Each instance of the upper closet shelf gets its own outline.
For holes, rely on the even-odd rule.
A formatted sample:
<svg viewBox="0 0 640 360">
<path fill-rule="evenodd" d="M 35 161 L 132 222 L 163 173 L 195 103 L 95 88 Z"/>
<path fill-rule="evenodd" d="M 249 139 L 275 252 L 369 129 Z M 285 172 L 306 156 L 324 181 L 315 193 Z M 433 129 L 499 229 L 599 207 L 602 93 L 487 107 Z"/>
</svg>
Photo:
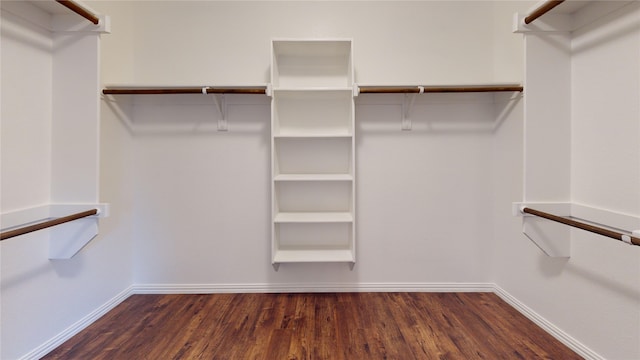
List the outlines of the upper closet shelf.
<svg viewBox="0 0 640 360">
<path fill-rule="evenodd" d="M 234 87 L 230 86 L 218 87 L 203 86 L 199 87 L 140 87 L 112 86 L 102 90 L 103 95 L 150 95 L 173 94 L 268 94 L 268 86 L 240 86 Z"/>
<path fill-rule="evenodd" d="M 37 1 L 2 1 L 2 7 L 3 9 L 49 31 L 56 32 L 97 32 L 102 33 L 110 31 L 110 22 L 108 16 L 98 14 L 85 5 L 80 2 L 75 1 L 53 0 L 41 0 Z"/>
<path fill-rule="evenodd" d="M 525 24 L 529 24 L 553 9 L 564 2 L 564 0 L 549 0 L 541 4 L 534 10 L 528 15 L 523 20 Z"/>
<path fill-rule="evenodd" d="M 270 85 L 265 86 L 231 86 L 213 87 L 211 86 L 165 87 L 108 86 L 101 91 L 105 95 L 151 95 L 174 94 L 264 94 L 269 96 L 273 93 Z M 354 96 L 363 93 L 371 93 L 375 94 L 388 93 L 463 93 L 486 92 L 523 92 L 523 86 L 519 84 L 473 84 L 469 85 L 433 85 L 422 86 L 418 85 L 408 86 L 399 85 L 387 86 L 354 86 Z M 346 88 L 302 88 L 295 91 L 341 91 Z M 279 88 L 274 91 L 293 91 L 287 88 Z"/>
<path fill-rule="evenodd" d="M 56 0 L 56 2 L 60 4 L 69 9 L 78 15 L 86 19 L 95 25 L 98 25 L 100 22 L 100 17 L 92 12 L 88 10 L 78 3 L 74 1 Z"/>
<path fill-rule="evenodd" d="M 490 85 L 470 85 L 420 86 L 358 86 L 359 93 L 373 93 L 377 94 L 382 93 L 458 93 L 481 92 L 523 92 L 523 86 L 519 84 L 492 84 Z"/>
<path fill-rule="evenodd" d="M 538 31 L 545 32 L 570 32 L 578 29 L 622 7 L 635 1 L 596 1 L 590 0 L 586 1 L 580 0 L 573 1 L 555 0 L 540 1 L 540 3 L 526 14 L 516 14 L 513 32 L 520 32 Z"/>
</svg>

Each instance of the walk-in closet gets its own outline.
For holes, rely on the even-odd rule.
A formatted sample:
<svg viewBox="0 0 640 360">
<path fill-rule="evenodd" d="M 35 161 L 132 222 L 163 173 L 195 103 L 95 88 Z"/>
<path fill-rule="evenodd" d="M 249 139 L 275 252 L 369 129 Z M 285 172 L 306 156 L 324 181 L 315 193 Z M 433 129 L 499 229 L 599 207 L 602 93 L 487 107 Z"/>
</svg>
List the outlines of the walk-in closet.
<svg viewBox="0 0 640 360">
<path fill-rule="evenodd" d="M 0 28 L 0 360 L 116 358 L 333 359 L 535 358 L 637 360 L 640 356 L 640 1 L 395 1 L 220 1 L 2 0 Z"/>
</svg>

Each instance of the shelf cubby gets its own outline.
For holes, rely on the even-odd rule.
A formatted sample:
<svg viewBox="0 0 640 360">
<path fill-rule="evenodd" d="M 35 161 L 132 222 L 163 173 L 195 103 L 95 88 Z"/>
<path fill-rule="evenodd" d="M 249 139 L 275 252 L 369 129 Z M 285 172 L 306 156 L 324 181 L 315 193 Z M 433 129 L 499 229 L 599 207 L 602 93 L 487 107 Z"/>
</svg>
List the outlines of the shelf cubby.
<svg viewBox="0 0 640 360">
<path fill-rule="evenodd" d="M 353 261 L 353 252 L 351 251 L 353 243 L 353 238 L 352 223 L 348 222 L 339 222 L 335 223 L 280 223 L 276 224 L 277 245 L 276 258 L 280 257 L 280 262 L 320 262 L 343 261 Z M 334 256 L 334 258 L 328 257 L 330 255 Z"/>
<path fill-rule="evenodd" d="M 275 149 L 274 159 L 275 175 L 323 174 L 346 175 L 352 175 L 352 159 L 351 152 L 352 142 L 351 138 L 277 138 L 274 145 Z"/>
<path fill-rule="evenodd" d="M 272 50 L 272 81 L 274 88 L 334 87 L 351 87 L 353 83 L 353 72 L 351 42 L 347 40 L 274 40 Z"/>
<path fill-rule="evenodd" d="M 276 214 L 274 221 L 277 223 L 336 223 L 353 222 L 353 217 L 350 212 L 292 212 L 286 213 L 284 212 Z"/>
<path fill-rule="evenodd" d="M 274 209 L 276 213 L 285 212 L 351 212 L 352 208 L 352 181 L 314 181 L 296 182 L 292 181 L 290 182 L 277 182 L 274 187 L 275 189 L 275 198 Z"/>
<path fill-rule="evenodd" d="M 317 136 L 351 136 L 353 132 L 353 96 L 351 88 L 346 90 L 300 91 L 291 90 L 281 91 L 274 91 L 273 111 L 274 119 L 274 136 L 292 137 Z"/>
<path fill-rule="evenodd" d="M 311 174 L 279 174 L 274 177 L 274 181 L 278 182 L 297 181 L 353 181 L 353 176 L 349 174 L 318 174 L 315 173 Z"/>
</svg>

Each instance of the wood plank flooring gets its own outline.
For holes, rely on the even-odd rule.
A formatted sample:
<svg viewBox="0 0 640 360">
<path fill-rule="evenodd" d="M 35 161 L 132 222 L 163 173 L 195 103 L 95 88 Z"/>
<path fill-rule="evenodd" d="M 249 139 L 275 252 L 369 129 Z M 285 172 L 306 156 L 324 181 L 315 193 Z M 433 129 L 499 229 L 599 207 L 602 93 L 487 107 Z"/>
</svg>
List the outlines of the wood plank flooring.
<svg viewBox="0 0 640 360">
<path fill-rule="evenodd" d="M 45 359 L 314 359 L 582 359 L 492 293 L 314 293 L 309 294 L 225 294 L 203 295 L 134 295 L 77 335 L 47 355 Z"/>
</svg>

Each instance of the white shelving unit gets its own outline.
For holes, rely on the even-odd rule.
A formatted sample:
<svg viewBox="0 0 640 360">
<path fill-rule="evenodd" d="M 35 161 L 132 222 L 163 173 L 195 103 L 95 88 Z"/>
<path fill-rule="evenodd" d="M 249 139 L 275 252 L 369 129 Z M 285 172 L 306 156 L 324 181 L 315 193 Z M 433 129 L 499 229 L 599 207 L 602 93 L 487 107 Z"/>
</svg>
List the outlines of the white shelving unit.
<svg viewBox="0 0 640 360">
<path fill-rule="evenodd" d="M 272 165 L 272 263 L 277 270 L 280 263 L 299 262 L 340 262 L 355 263 L 355 147 L 353 86 L 354 78 L 351 40 L 273 40 L 271 61 L 272 99 L 272 136 L 271 143 Z"/>
<path fill-rule="evenodd" d="M 54 0 L 30 1 L 1 1 L 3 63 L 2 84 L 3 95 L 2 104 L 3 121 L 1 127 L 3 161 L 1 171 L 2 194 L 12 194 L 3 198 L 0 224 L 3 232 L 92 209 L 100 210 L 99 214 L 38 231 L 29 235 L 32 239 L 48 241 L 49 249 L 48 259 L 70 259 L 99 233 L 99 218 L 108 216 L 108 204 L 99 203 L 100 103 L 100 47 L 101 35 L 110 32 L 109 16 L 94 13 L 89 7 L 77 2 L 64 2 L 78 7 L 96 22 L 78 14 Z M 5 257 L 15 259 L 23 266 L 28 263 L 40 268 L 39 260 L 27 254 L 40 254 L 39 248 L 29 248 L 33 244 L 41 244 L 36 241 L 20 248 L 22 252 Z M 10 238 L 9 242 L 21 242 Z M 13 266 L 7 263 L 7 270 Z"/>
</svg>

